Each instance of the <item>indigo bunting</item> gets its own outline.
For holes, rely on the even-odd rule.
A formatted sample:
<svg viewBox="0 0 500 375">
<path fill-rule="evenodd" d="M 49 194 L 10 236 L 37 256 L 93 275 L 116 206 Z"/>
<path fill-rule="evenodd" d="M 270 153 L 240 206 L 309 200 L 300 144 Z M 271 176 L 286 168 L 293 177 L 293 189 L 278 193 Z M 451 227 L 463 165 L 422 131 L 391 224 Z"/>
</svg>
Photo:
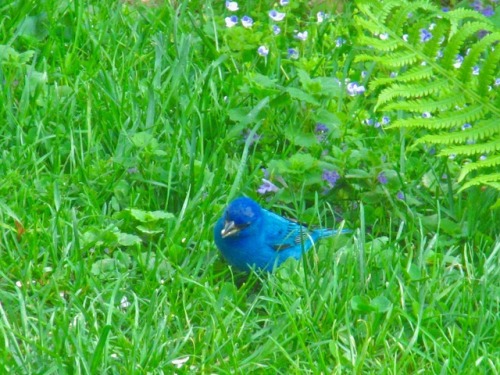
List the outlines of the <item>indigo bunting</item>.
<svg viewBox="0 0 500 375">
<path fill-rule="evenodd" d="M 297 259 L 315 243 L 320 238 L 334 235 L 338 231 L 327 229 L 309 229 L 304 225 L 285 218 L 262 208 L 250 198 L 242 197 L 231 202 L 225 211 L 224 216 L 217 221 L 214 230 L 215 243 L 228 263 L 240 270 L 247 271 L 251 269 L 271 271 L 290 257 Z M 341 232 L 348 232 L 348 229 Z"/>
</svg>

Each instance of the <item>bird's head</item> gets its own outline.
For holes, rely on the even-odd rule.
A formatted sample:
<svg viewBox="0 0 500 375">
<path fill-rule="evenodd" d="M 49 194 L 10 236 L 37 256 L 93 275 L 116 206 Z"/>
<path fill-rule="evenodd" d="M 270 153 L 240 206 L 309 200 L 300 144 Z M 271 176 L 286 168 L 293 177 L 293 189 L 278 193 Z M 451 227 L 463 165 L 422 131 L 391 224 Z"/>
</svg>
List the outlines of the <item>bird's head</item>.
<svg viewBox="0 0 500 375">
<path fill-rule="evenodd" d="M 254 227 L 253 225 L 262 217 L 262 209 L 256 202 L 249 198 L 243 197 L 236 199 L 230 203 L 225 212 L 224 221 L 224 226 L 221 232 L 221 237 L 223 238 L 236 236 L 246 229 L 250 229 Z"/>
</svg>

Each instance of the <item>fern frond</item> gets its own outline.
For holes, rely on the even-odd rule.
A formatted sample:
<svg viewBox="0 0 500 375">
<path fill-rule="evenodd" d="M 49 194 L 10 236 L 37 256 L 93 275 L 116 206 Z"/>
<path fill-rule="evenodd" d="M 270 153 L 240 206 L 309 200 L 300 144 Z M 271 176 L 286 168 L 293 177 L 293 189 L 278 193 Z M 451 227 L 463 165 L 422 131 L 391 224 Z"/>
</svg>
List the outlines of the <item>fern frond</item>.
<svg viewBox="0 0 500 375">
<path fill-rule="evenodd" d="M 466 100 L 462 94 L 456 94 L 451 96 L 447 96 L 442 99 L 437 100 L 431 99 L 411 100 L 400 102 L 395 102 L 385 105 L 383 108 L 384 111 L 399 110 L 404 110 L 409 112 L 418 113 L 430 112 L 433 113 L 437 111 L 443 111 L 452 108 L 459 107 L 463 106 L 466 102 Z"/>
<path fill-rule="evenodd" d="M 489 119 L 478 123 L 473 127 L 463 131 L 452 133 L 445 133 L 434 135 L 426 135 L 416 141 L 414 146 L 424 143 L 444 144 L 465 143 L 470 140 L 477 142 L 477 141 L 491 137 L 498 134 L 500 139 L 500 126 L 498 126 L 498 119 Z"/>
<path fill-rule="evenodd" d="M 500 190 L 500 173 L 495 173 L 491 174 L 488 174 L 479 176 L 472 179 L 463 185 L 458 191 L 462 191 L 472 186 L 483 185 L 487 185 L 495 188 L 499 190 Z"/>
<path fill-rule="evenodd" d="M 425 134 L 420 130 L 415 146 L 423 143 L 440 144 L 445 146 L 440 155 L 463 155 L 488 154 L 487 161 L 468 164 L 462 167 L 461 180 L 472 170 L 483 173 L 469 182 L 500 186 L 500 177 L 496 174 L 488 174 L 488 168 L 497 167 L 500 154 L 500 86 L 497 81 L 500 76 L 500 30 L 492 21 L 476 11 L 461 8 L 445 13 L 424 1 L 399 1 L 391 0 L 380 2 L 362 0 L 358 1 L 360 12 L 356 16 L 356 23 L 361 29 L 359 43 L 368 47 L 354 61 L 375 62 L 375 68 L 372 73 L 373 81 L 369 83 L 370 89 L 380 91 L 375 108 L 386 113 L 397 111 L 398 118 L 388 128 L 404 127 L 411 129 L 423 129 Z M 398 76 L 387 78 L 388 70 L 397 72 Z M 381 42 L 376 38 L 383 33 L 389 38 Z M 487 35 L 478 39 L 479 31 L 486 31 Z M 461 130 L 466 123 L 472 125 Z"/>
<path fill-rule="evenodd" d="M 470 144 L 462 146 L 453 146 L 443 150 L 439 154 L 439 156 L 462 155 L 468 155 L 468 156 L 476 154 L 484 154 L 495 153 L 496 151 L 500 151 L 500 139 L 496 140 L 490 142 L 478 144 Z"/>
<path fill-rule="evenodd" d="M 438 94 L 442 90 L 446 89 L 448 85 L 447 81 L 443 80 L 437 80 L 428 84 L 421 84 L 419 83 L 402 85 L 400 84 L 395 84 L 385 89 L 380 93 L 376 107 L 378 107 L 385 103 L 392 101 L 393 99 L 410 98 L 416 98 L 428 96 L 432 94 Z"/>
<path fill-rule="evenodd" d="M 469 163 L 465 165 L 462 169 L 458 179 L 459 183 L 461 181 L 472 171 L 484 168 L 490 168 L 498 166 L 500 166 L 500 155 L 492 158 L 487 158 L 487 159 Z"/>
</svg>

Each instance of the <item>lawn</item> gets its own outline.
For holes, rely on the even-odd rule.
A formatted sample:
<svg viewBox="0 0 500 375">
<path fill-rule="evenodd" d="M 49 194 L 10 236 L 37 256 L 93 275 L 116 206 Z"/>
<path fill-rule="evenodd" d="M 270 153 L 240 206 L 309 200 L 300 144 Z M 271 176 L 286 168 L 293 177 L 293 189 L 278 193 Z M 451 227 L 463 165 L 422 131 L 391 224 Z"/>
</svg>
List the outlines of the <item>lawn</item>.
<svg viewBox="0 0 500 375">
<path fill-rule="evenodd" d="M 241 373 L 272 374 L 387 374 L 499 374 L 500 364 L 500 9 L 495 2 L 450 2 L 444 12 L 438 2 L 380 2 L 216 1 L 102 1 L 8 0 L 0 3 L 0 362 L 0 372 L 16 374 Z M 242 273 L 230 267 L 219 254 L 213 239 L 213 226 L 232 198 L 248 195 L 268 209 L 316 227 L 349 228 L 352 232 L 322 240 L 299 261 L 289 260 L 273 273 Z"/>
</svg>

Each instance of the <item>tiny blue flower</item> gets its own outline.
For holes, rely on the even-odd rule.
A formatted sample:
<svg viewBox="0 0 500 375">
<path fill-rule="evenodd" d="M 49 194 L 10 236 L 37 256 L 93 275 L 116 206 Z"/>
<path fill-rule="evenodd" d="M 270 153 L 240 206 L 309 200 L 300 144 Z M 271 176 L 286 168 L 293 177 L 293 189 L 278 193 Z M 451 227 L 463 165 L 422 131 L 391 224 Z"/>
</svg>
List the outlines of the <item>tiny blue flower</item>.
<svg viewBox="0 0 500 375">
<path fill-rule="evenodd" d="M 500 87 L 500 78 L 496 78 L 494 82 L 494 86 L 498 87 L 499 85 Z"/>
<path fill-rule="evenodd" d="M 484 154 L 480 156 L 479 160 L 483 161 L 487 159 L 487 155 L 484 155 Z"/>
<path fill-rule="evenodd" d="M 284 19 L 286 14 L 284 13 L 279 12 L 275 10 L 271 10 L 269 13 L 269 17 L 274 21 L 278 22 L 283 20 Z"/>
<path fill-rule="evenodd" d="M 374 120 L 370 118 L 363 120 L 363 123 L 368 126 L 372 126 L 374 124 Z"/>
<path fill-rule="evenodd" d="M 378 176 L 377 177 L 378 180 L 380 184 L 385 185 L 388 183 L 388 180 L 385 174 L 385 172 L 380 172 Z"/>
<path fill-rule="evenodd" d="M 382 125 L 386 125 L 390 123 L 390 117 L 386 116 L 383 116 L 381 120 Z"/>
<path fill-rule="evenodd" d="M 405 196 L 403 192 L 402 191 L 398 191 L 397 196 L 396 194 L 396 198 L 400 200 L 404 200 L 405 198 Z"/>
<path fill-rule="evenodd" d="M 391 72 L 390 74 L 390 78 L 394 78 L 398 76 L 398 72 Z"/>
<path fill-rule="evenodd" d="M 455 64 L 454 62 L 453 66 L 458 69 L 461 66 L 464 59 L 464 57 L 462 55 L 458 54 L 457 55 L 455 60 Z"/>
<path fill-rule="evenodd" d="M 347 91 L 350 96 L 353 96 L 363 94 L 365 91 L 365 87 L 361 85 L 360 85 L 356 82 L 351 82 L 347 84 Z"/>
<path fill-rule="evenodd" d="M 278 192 L 279 190 L 279 188 L 270 181 L 266 179 L 263 178 L 262 180 L 262 184 L 257 190 L 258 193 L 263 195 L 269 192 Z"/>
<path fill-rule="evenodd" d="M 295 60 L 299 58 L 299 53 L 296 49 L 292 48 L 289 48 L 288 51 L 288 58 Z"/>
<path fill-rule="evenodd" d="M 448 7 L 443 7 L 442 10 L 444 12 L 449 12 L 450 10 L 450 8 Z"/>
<path fill-rule="evenodd" d="M 225 5 L 228 10 L 231 11 L 237 11 L 239 8 L 238 3 L 234 1 L 226 1 Z"/>
<path fill-rule="evenodd" d="M 325 20 L 326 16 L 324 12 L 321 11 L 316 14 L 317 20 L 318 23 L 322 23 Z"/>
<path fill-rule="evenodd" d="M 257 53 L 261 56 L 265 57 L 269 54 L 269 50 L 268 47 L 264 46 L 260 46 L 257 51 Z"/>
<path fill-rule="evenodd" d="M 322 174 L 322 179 L 327 182 L 330 186 L 331 188 L 335 187 L 335 186 L 337 182 L 340 178 L 340 175 L 335 171 L 324 170 Z"/>
<path fill-rule="evenodd" d="M 472 74 L 475 75 L 479 75 L 480 71 L 480 70 L 479 66 L 475 66 L 474 65 Z"/>
<path fill-rule="evenodd" d="M 438 59 L 443 57 L 444 55 L 443 51 L 441 49 L 437 51 L 436 58 Z"/>
<path fill-rule="evenodd" d="M 482 14 L 487 17 L 489 17 L 493 16 L 495 12 L 492 7 L 493 6 L 488 5 L 487 7 L 482 10 Z"/>
<path fill-rule="evenodd" d="M 375 121 L 374 128 L 380 128 L 381 127 L 381 123 L 377 121 L 376 123 Z"/>
<path fill-rule="evenodd" d="M 307 40 L 308 34 L 308 32 L 306 31 L 302 32 L 297 32 L 297 35 L 296 33 L 295 38 L 300 40 L 303 41 Z"/>
<path fill-rule="evenodd" d="M 463 131 L 468 129 L 472 127 L 473 126 L 469 123 L 465 123 L 462 127 L 461 129 L 463 130 Z"/>
<path fill-rule="evenodd" d="M 275 25 L 273 25 L 272 30 L 275 35 L 279 35 L 281 32 L 281 30 L 279 26 Z"/>
<path fill-rule="evenodd" d="M 225 19 L 226 27 L 231 28 L 235 26 L 238 22 L 238 17 L 234 15 L 233 16 L 227 17 Z"/>
<path fill-rule="evenodd" d="M 422 112 L 422 117 L 425 118 L 431 118 L 432 116 L 433 115 L 429 112 L 424 112 L 423 114 Z"/>
<path fill-rule="evenodd" d="M 245 28 L 251 28 L 254 22 L 252 18 L 248 16 L 243 16 L 241 20 L 242 24 Z"/>
<path fill-rule="evenodd" d="M 343 45 L 344 43 L 345 45 L 345 39 L 341 37 L 338 37 L 336 40 L 336 47 L 339 47 Z"/>
<path fill-rule="evenodd" d="M 368 74 L 368 72 L 363 70 L 362 72 L 361 70 L 361 76 L 362 78 L 366 78 Z"/>
<path fill-rule="evenodd" d="M 420 41 L 424 43 L 428 41 L 432 38 L 432 33 L 426 29 L 422 29 L 424 28 L 420 29 Z"/>
<path fill-rule="evenodd" d="M 456 154 L 450 154 L 449 157 L 450 160 L 454 160 L 456 158 Z"/>
<path fill-rule="evenodd" d="M 321 123 L 317 123 L 315 128 L 315 132 L 318 134 L 320 134 L 325 133 L 329 131 L 328 127 L 325 124 Z"/>
<path fill-rule="evenodd" d="M 289 4 L 289 0 L 280 0 L 280 4 L 281 6 L 285 6 Z"/>
</svg>

